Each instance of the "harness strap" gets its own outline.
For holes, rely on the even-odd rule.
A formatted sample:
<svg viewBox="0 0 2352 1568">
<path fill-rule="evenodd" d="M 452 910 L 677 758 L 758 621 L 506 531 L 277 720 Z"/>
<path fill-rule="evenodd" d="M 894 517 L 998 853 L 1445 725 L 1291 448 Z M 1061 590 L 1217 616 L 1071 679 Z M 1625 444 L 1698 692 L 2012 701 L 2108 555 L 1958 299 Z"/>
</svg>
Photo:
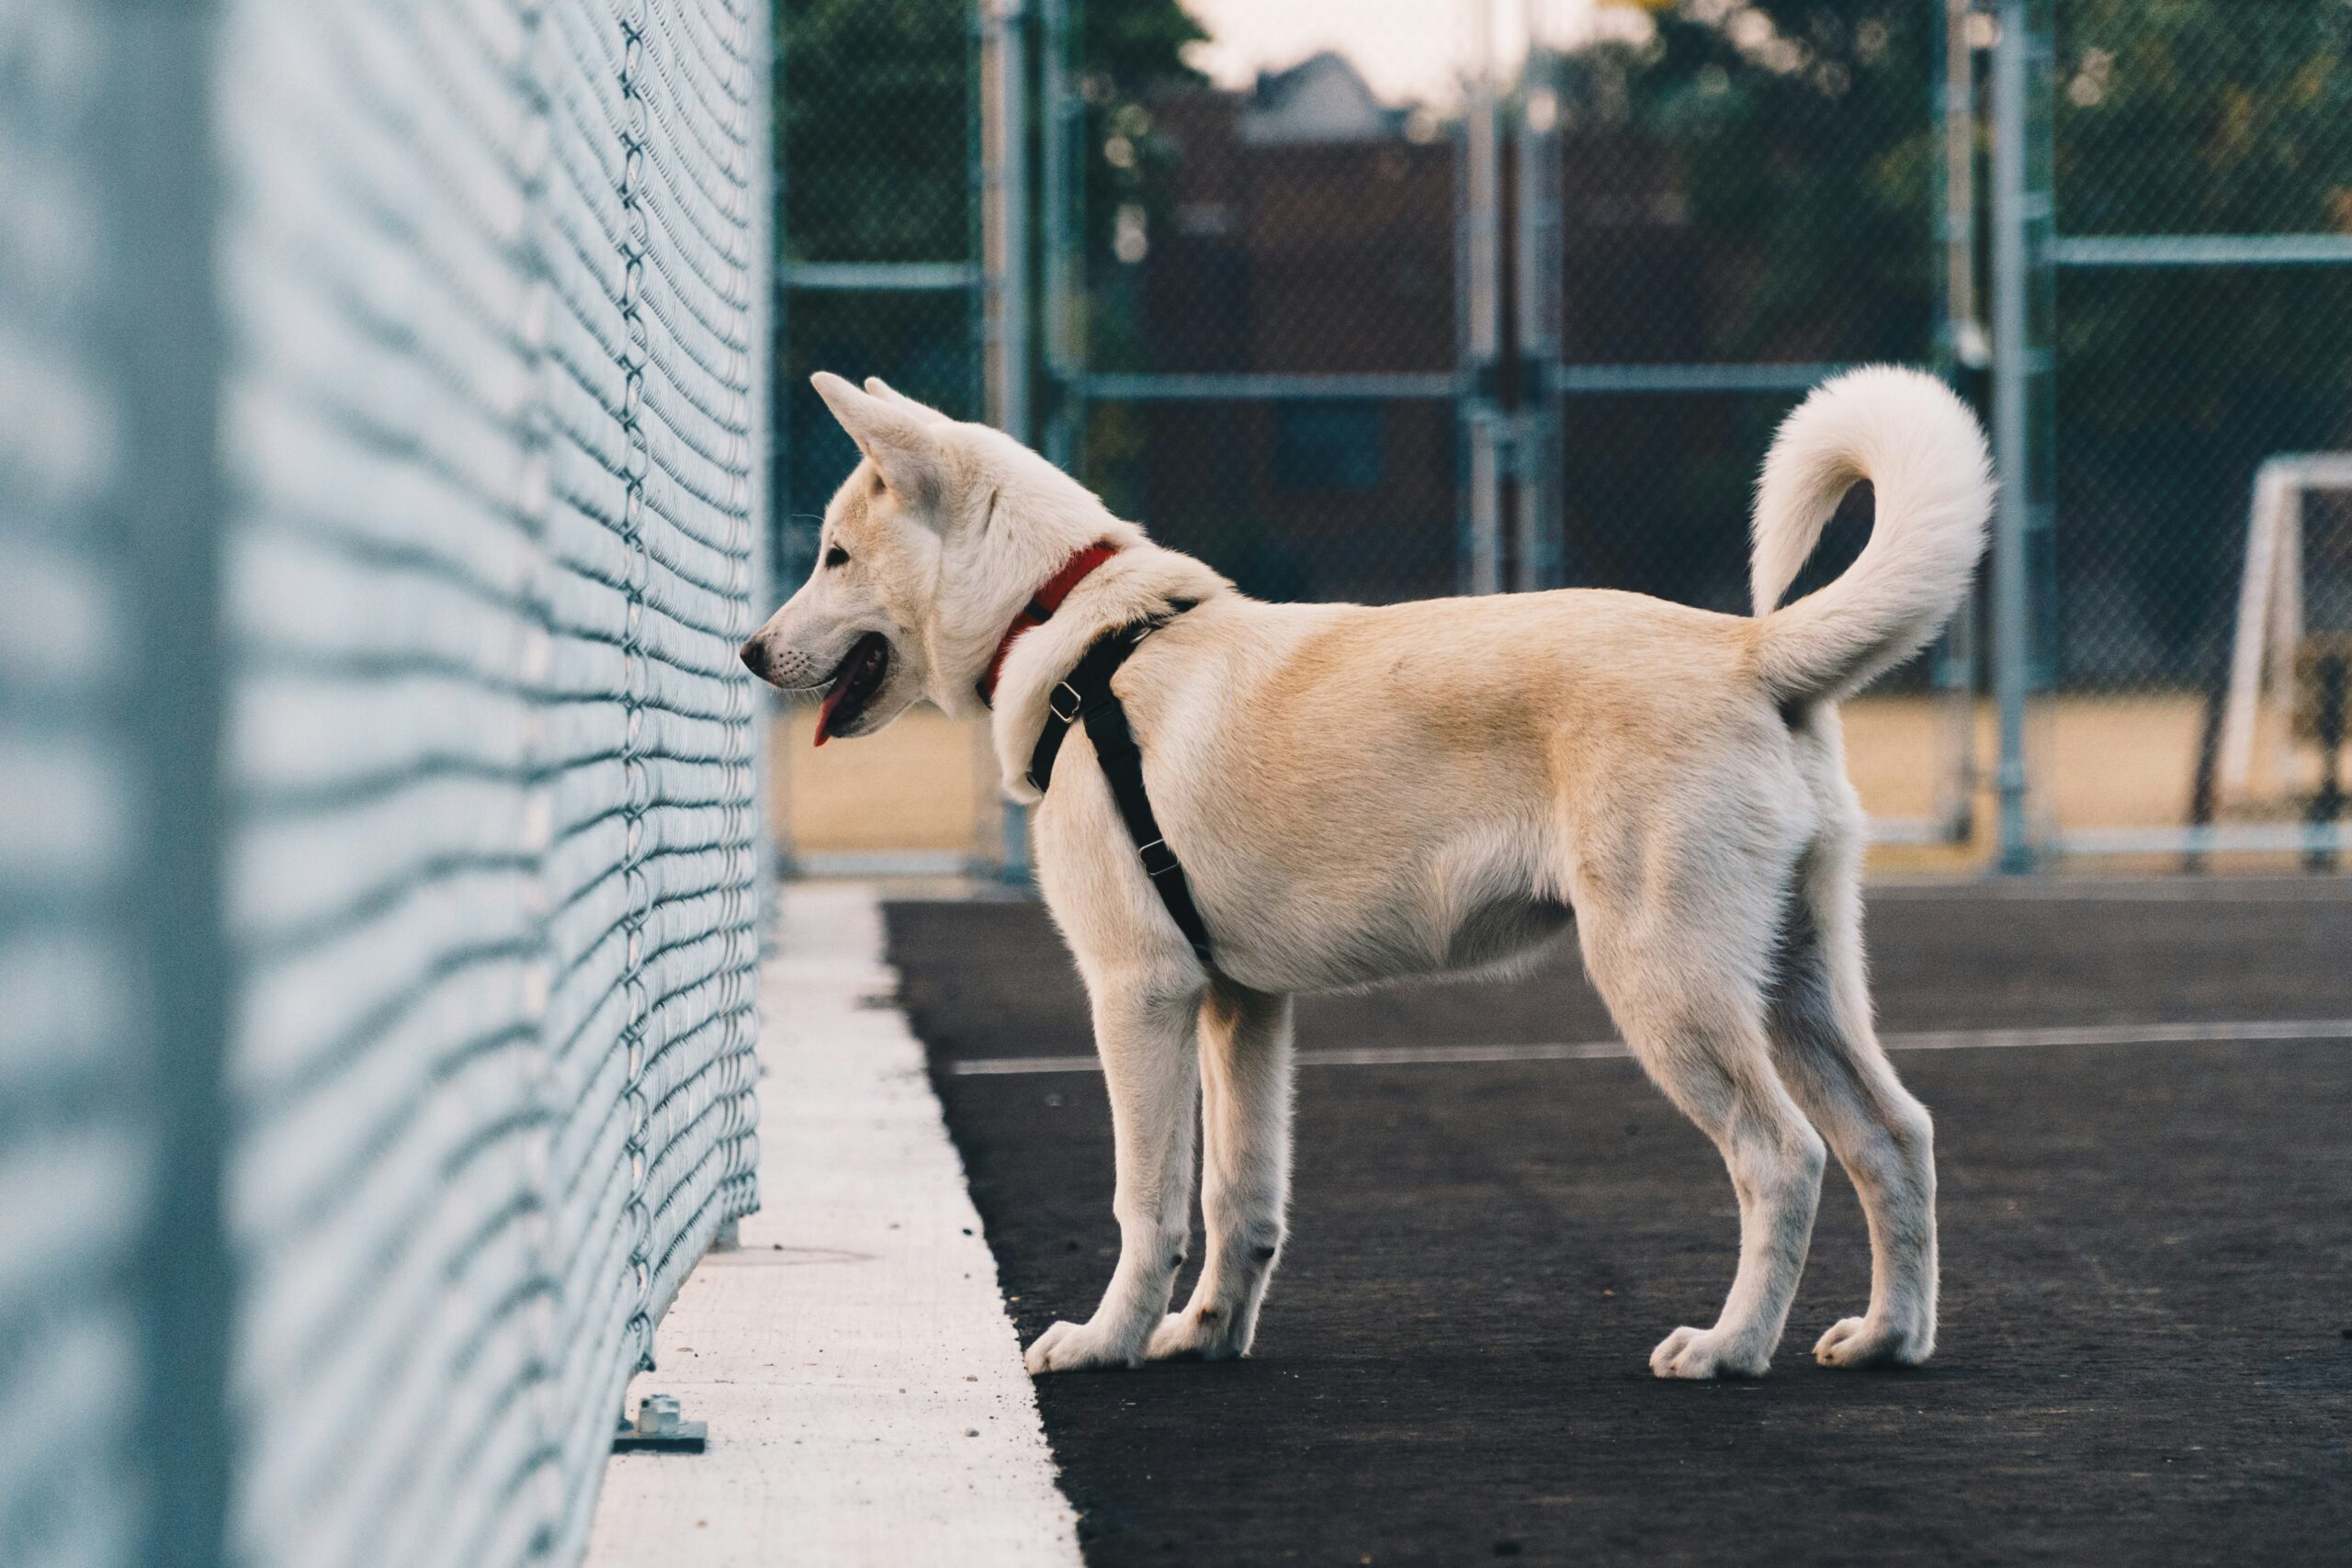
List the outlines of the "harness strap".
<svg viewBox="0 0 2352 1568">
<path fill-rule="evenodd" d="M 1076 667 L 1048 694 L 1048 714 L 1032 753 L 1028 782 L 1043 795 L 1050 784 L 1056 759 L 1073 723 L 1083 722 L 1115 803 L 1152 887 L 1202 963 L 1212 961 L 1211 939 L 1178 859 L 1166 844 L 1149 803 L 1143 777 L 1142 754 L 1111 684 L 1112 677 L 1145 638 L 1170 616 L 1130 624 L 1105 634 L 1090 647 Z M 1192 607 L 1184 604 L 1174 607 L 1171 616 Z"/>
</svg>

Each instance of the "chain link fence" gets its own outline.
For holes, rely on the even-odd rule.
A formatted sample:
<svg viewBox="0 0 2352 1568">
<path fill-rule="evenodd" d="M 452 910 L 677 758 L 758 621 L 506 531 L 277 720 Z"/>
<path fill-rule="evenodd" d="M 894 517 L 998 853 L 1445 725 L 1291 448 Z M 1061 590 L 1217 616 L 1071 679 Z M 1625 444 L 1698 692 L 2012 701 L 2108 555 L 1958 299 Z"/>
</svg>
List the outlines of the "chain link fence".
<svg viewBox="0 0 2352 1568">
<path fill-rule="evenodd" d="M 775 10 L 781 71 L 775 153 L 783 175 L 777 277 L 780 305 L 775 563 L 779 596 L 807 577 L 826 504 L 858 457 L 808 383 L 813 371 L 881 377 L 904 392 L 965 419 L 985 417 L 980 380 L 984 271 L 981 261 L 977 11 L 962 0 L 781 0 Z M 786 716 L 773 731 L 774 832 L 790 864 L 800 871 L 961 871 L 993 856 L 998 807 L 978 729 L 951 723 L 926 706 L 869 746 L 812 750 L 813 721 L 806 711 Z"/>
<path fill-rule="evenodd" d="M 814 0 L 787 8 L 818 60 L 786 167 L 808 172 L 789 379 L 819 367 L 895 376 L 951 410 L 1014 427 L 1155 533 L 1267 598 L 1371 601 L 1568 585 L 1621 588 L 1745 614 L 1746 500 L 1774 426 L 1810 386 L 1861 361 L 1907 362 L 1951 377 L 1997 431 L 2009 497 L 1983 597 L 1940 643 L 1847 708 L 1848 753 L 1887 865 L 2213 864 L 2212 852 L 2324 860 L 2338 850 L 2346 582 L 2352 263 L 2351 9 L 2337 0 L 2186 0 L 2156 8 L 2106 0 L 1658 0 L 1635 6 L 1453 0 L 1414 13 L 1431 63 L 1410 92 L 1371 85 L 1398 18 L 1367 11 L 1316 51 L 1203 74 L 1218 8 L 1157 0 L 899 0 L 857 11 Z M 804 840 L 927 849 L 855 864 L 947 870 L 997 862 L 990 773 L 964 736 L 917 727 L 850 757 L 790 761 Z M 810 526 L 851 457 L 820 410 L 804 400 L 792 506 Z M 1868 491 L 1851 497 L 1800 591 L 1837 571 L 1867 536 Z M 1019 127 L 1010 158 L 980 132 Z M 985 239 L 1018 231 L 1017 265 Z"/>
<path fill-rule="evenodd" d="M 767 17 L 749 0 L 653 7 L 640 0 L 226 0 L 215 6 L 80 1 L 0 10 L 0 140 L 29 185 L 0 253 L 1 763 L 13 809 L 0 830 L 0 1069 L 12 1093 L 0 1127 L 0 1356 L 42 1432 L 0 1460 L 0 1559 L 56 1563 L 520 1563 L 578 1559 L 628 1375 L 649 1361 L 654 1324 L 722 1225 L 754 1204 L 753 988 L 760 866 L 753 690 L 733 656 L 764 592 L 755 436 L 765 428 Z"/>
<path fill-rule="evenodd" d="M 1451 592 L 1457 587 L 1460 146 L 1435 113 L 1384 104 L 1341 53 L 1327 51 L 1234 91 L 1186 78 L 1175 61 L 1141 88 L 1125 92 L 1079 59 L 1064 78 L 1077 101 L 1044 108 L 1073 130 L 1061 152 L 1080 164 L 1066 188 L 1081 201 L 1057 226 L 1075 298 L 1045 305 L 1075 317 L 1061 377 L 1074 469 L 1120 514 L 1143 519 L 1159 541 L 1204 557 L 1253 594 L 1272 599 L 1393 601 Z M 1048 49 L 1084 42 L 1077 27 Z"/>
<path fill-rule="evenodd" d="M 1261 598 L 1382 602 L 1510 588 L 1605 585 L 1745 612 L 1747 495 L 1776 423 L 1820 378 L 1867 359 L 1943 365 L 1963 327 L 1946 285 L 1945 17 L 1938 10 L 1873 5 L 1564 8 L 1449 0 L 1419 14 L 1433 62 L 1419 94 L 1378 91 L 1352 53 L 1383 22 L 1368 13 L 1321 51 L 1218 81 L 1194 68 L 1209 28 L 1172 0 L 900 0 L 852 12 L 832 0 L 786 6 L 787 99 L 788 386 L 818 368 L 883 376 L 956 412 L 1014 427 L 1166 544 L 1198 554 Z M 845 755 L 786 750 L 797 860 L 808 870 L 988 868 L 1020 850 L 998 847 L 992 771 L 971 739 L 923 716 Z M 1850 745 L 1883 835 L 1942 842 L 1972 832 L 1973 619 L 1856 714 Z M 854 457 L 813 398 L 795 392 L 791 563 L 801 565 L 823 502 Z M 983 243 L 997 212 L 1028 231 L 1015 265 Z M 949 149 L 958 103 L 969 103 L 969 179 L 958 186 Z M 1000 386 L 987 351 L 1011 332 L 1022 384 Z M 983 132 L 1003 116 L 1022 127 L 1018 158 L 991 153 Z M 1860 497 L 1832 540 L 1850 556 L 1868 525 Z M 1492 33 L 1509 10 L 1524 48 L 1507 57 Z M 1963 158 L 1960 227 L 1971 227 L 1973 164 Z M 991 75 L 996 38 L 1011 38 L 1017 63 Z"/>
<path fill-rule="evenodd" d="M 2341 839 L 2318 800 L 2342 740 L 2341 667 L 2352 643 L 2352 516 L 2341 471 L 2352 448 L 2352 7 L 2340 3 L 2125 5 L 2111 0 L 2063 0 L 2025 15 L 2042 69 L 2049 180 L 2054 231 L 2049 241 L 2052 378 L 2046 452 L 2053 504 L 2046 561 L 2052 592 L 2043 626 L 2042 827 L 2059 851 L 2104 853 L 2256 847 L 2324 852 Z M 2280 492 L 2267 508 L 2256 505 L 2267 469 Z M 2320 701 L 2328 665 L 2339 694 Z"/>
<path fill-rule="evenodd" d="M 168 830 L 198 829 L 162 789 L 191 729 L 169 702 L 189 700 L 199 737 L 206 711 L 201 646 L 168 646 L 160 631 L 203 607 L 204 556 L 178 550 L 136 512 L 137 483 L 180 478 L 149 377 L 176 393 L 165 357 L 141 352 L 136 284 L 176 303 L 186 276 L 130 276 L 131 244 L 171 236 L 180 211 L 166 198 L 145 215 L 130 199 L 130 163 L 148 151 L 122 69 L 130 54 L 175 40 L 172 28 L 133 29 L 98 0 L 0 7 L 0 155 L 14 194 L 0 232 L 0 1371 L 24 1420 L 0 1451 L 0 1562 L 73 1564 L 140 1563 L 171 1526 L 220 1530 L 218 1506 L 179 1506 L 164 1442 L 218 1438 L 219 1319 L 210 1274 L 156 1247 L 177 1224 L 218 1231 L 209 1195 L 174 1185 L 200 1170 L 216 1129 L 198 1107 L 174 1106 L 164 1075 L 178 1061 L 200 1081 L 218 1051 L 200 1033 L 218 1020 L 218 986 L 191 986 L 150 911 L 180 918 L 206 893 L 201 872 L 171 852 Z M 178 86 L 165 71 L 144 84 L 158 97 Z M 187 758 L 187 783 L 201 790 L 205 764 Z M 142 679 L 141 634 L 159 669 Z"/>
</svg>

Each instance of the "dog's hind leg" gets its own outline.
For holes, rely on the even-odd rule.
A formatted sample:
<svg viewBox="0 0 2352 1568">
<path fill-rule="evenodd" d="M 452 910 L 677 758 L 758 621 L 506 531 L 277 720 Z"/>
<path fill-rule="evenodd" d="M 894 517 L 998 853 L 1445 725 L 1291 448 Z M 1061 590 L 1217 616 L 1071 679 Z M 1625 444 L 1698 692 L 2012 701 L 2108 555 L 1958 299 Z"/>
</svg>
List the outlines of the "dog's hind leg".
<svg viewBox="0 0 2352 1568">
<path fill-rule="evenodd" d="M 1024 1359 L 1031 1373 L 1137 1365 L 1165 1314 L 1188 1239 L 1197 1086 L 1195 1032 L 1199 989 L 1172 994 L 1149 987 L 1125 987 L 1090 975 L 1096 1039 L 1111 1105 L 1116 1164 L 1114 1210 L 1121 1233 L 1121 1256 L 1094 1317 L 1083 1325 L 1058 1321 L 1030 1345 Z"/>
<path fill-rule="evenodd" d="M 1283 1238 L 1289 1183 L 1292 1094 L 1292 1010 L 1289 998 L 1219 983 L 1203 1001 L 1200 1011 L 1204 1143 L 1203 1206 L 1207 1248 L 1201 1276 L 1190 1303 L 1156 1330 L 1147 1351 L 1151 1359 L 1199 1356 L 1218 1359 L 1249 1354 L 1259 1314 Z"/>
<path fill-rule="evenodd" d="M 1679 893 L 1663 892 L 1651 881 L 1638 905 L 1616 907 L 1597 888 L 1580 890 L 1577 904 L 1588 969 L 1642 1066 L 1676 1104 L 1715 1142 L 1727 1165 L 1739 1205 L 1741 1239 L 1736 1276 L 1716 1323 L 1710 1328 L 1679 1327 L 1653 1350 L 1650 1368 L 1660 1378 L 1699 1379 L 1763 1373 L 1780 1339 L 1807 1252 L 1826 1152 L 1772 1068 L 1765 1032 L 1761 980 L 1773 933 L 1770 900 L 1745 886 L 1710 889 L 1702 874 L 1682 880 Z"/>
<path fill-rule="evenodd" d="M 1857 810 L 1807 853 L 1796 878 L 1767 1022 L 1779 1071 L 1792 1095 L 1819 1128 L 1859 1191 L 1873 1247 L 1871 1299 L 1864 1316 L 1839 1321 L 1822 1337 L 1814 1352 L 1825 1365 L 1855 1366 L 1889 1361 L 1917 1365 L 1932 1352 L 1936 1331 L 1938 1269 L 1932 1123 L 1927 1110 L 1904 1088 L 1878 1044 L 1871 1021 L 1861 936 L 1858 871 L 1860 828 Z"/>
</svg>

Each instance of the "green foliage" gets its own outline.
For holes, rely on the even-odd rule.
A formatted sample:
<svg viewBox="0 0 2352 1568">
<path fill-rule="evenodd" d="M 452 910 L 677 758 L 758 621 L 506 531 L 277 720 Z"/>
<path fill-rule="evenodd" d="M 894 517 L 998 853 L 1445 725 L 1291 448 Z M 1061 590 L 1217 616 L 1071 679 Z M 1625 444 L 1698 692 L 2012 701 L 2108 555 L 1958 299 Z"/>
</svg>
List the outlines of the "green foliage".
<svg viewBox="0 0 2352 1568">
<path fill-rule="evenodd" d="M 1592 52 L 1588 100 L 1631 136 L 1665 146 L 1705 265 L 1705 299 L 1684 303 L 1704 314 L 1710 359 L 1921 357 L 1932 345 L 1936 275 L 1932 238 L 1935 149 L 1930 88 L 1938 47 L 1937 8 L 1919 0 L 1767 0 L 1744 7 L 1703 1 L 1658 17 L 1656 38 L 1642 46 L 1609 45 Z"/>
<path fill-rule="evenodd" d="M 2352 267 L 2067 271 L 2058 291 L 2058 538 L 2069 667 L 2109 678 L 2185 679 L 2219 664 L 2254 468 L 2275 452 L 2340 446 L 2352 440 Z M 2352 230 L 2352 5 L 2328 0 L 2067 0 L 2059 7 L 2053 152 L 2060 229 L 2068 235 L 2308 233 Z M 2102 640 L 2146 644 L 2125 658 L 2100 647 Z"/>
<path fill-rule="evenodd" d="M 1702 357 L 1738 360 L 1925 356 L 1938 310 L 1934 185 L 1940 154 L 1931 107 L 1941 73 L 1940 5 L 1911 0 L 1681 0 L 1645 45 L 1601 44 L 1578 57 L 1570 104 L 1668 152 L 1702 263 L 1690 298 L 1627 301 L 1643 309 L 1699 313 Z M 2352 444 L 2352 267 L 2067 270 L 2057 289 L 2058 542 L 2064 666 L 2077 680 L 2196 679 L 2219 654 L 2253 468 L 2271 453 Z M 2352 231 L 2352 5 L 2343 0 L 2057 0 L 2052 151 L 2059 227 L 2067 235 L 2307 233 Z M 1647 563 L 1679 596 L 1728 600 L 1733 558 L 1712 546 L 1723 506 L 1780 410 L 1758 399 L 1736 412 L 1668 422 L 1634 408 L 1614 416 L 1637 467 L 1658 461 L 1657 442 L 1713 428 L 1725 437 L 1720 463 L 1703 440 L 1668 471 Z"/>
<path fill-rule="evenodd" d="M 777 27 L 785 44 L 778 128 L 786 172 L 786 253 L 794 259 L 827 261 L 957 260 L 971 254 L 973 0 L 778 0 Z M 1145 100 L 1161 86 L 1201 80 L 1181 57 L 1184 47 L 1207 36 L 1176 0 L 1069 0 L 1077 37 L 1072 73 L 1084 102 L 1083 147 L 1089 231 L 1104 255 L 1116 208 L 1125 202 L 1153 202 L 1167 152 L 1155 136 Z"/>
<path fill-rule="evenodd" d="M 784 186 L 781 247 L 786 262 L 962 262 L 974 256 L 975 0 L 776 0 L 775 21 L 782 56 L 776 123 Z M 968 294 L 944 292 L 870 293 L 799 290 L 789 297 L 779 383 L 787 425 L 778 558 L 787 578 L 805 569 L 816 513 L 855 455 L 806 381 L 815 368 L 884 377 L 904 391 L 965 417 L 978 415 Z M 1143 101 L 1164 83 L 1198 80 L 1180 58 L 1182 47 L 1204 35 L 1176 0 L 1069 0 L 1078 33 L 1071 76 L 1083 92 L 1082 147 L 1089 232 L 1095 253 L 1107 258 L 1113 216 L 1123 202 L 1155 206 L 1166 159 Z M 1126 141 L 1118 164 L 1105 151 L 1114 134 Z"/>
<path fill-rule="evenodd" d="M 1170 86 L 1197 84 L 1204 79 L 1182 60 L 1183 48 L 1208 36 L 1176 0 L 1069 0 L 1077 11 L 1078 79 L 1085 107 L 1080 149 L 1085 173 L 1085 211 L 1090 263 L 1108 258 L 1116 209 L 1131 202 L 1158 217 L 1171 152 L 1157 131 L 1147 102 L 1154 93 Z"/>
<path fill-rule="evenodd" d="M 784 243 L 787 257 L 816 261 L 947 261 L 966 258 L 972 245 L 967 192 L 970 102 L 970 7 L 967 0 L 779 0 L 776 27 L 784 46 L 777 124 L 786 181 Z"/>
</svg>

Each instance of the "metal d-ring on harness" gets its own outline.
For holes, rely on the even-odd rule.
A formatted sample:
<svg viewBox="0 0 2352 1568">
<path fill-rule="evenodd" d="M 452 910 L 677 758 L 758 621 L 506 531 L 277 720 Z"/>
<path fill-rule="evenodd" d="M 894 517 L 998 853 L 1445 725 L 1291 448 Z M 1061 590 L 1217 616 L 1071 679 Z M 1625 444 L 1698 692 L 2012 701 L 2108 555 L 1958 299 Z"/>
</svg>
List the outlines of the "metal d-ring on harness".
<svg viewBox="0 0 2352 1568">
<path fill-rule="evenodd" d="M 1146 637 L 1191 605 L 1177 605 L 1169 615 L 1116 627 L 1093 642 L 1076 667 L 1048 694 L 1048 715 L 1034 749 L 1028 773 L 1029 782 L 1042 795 L 1050 783 L 1055 761 L 1072 724 L 1082 721 L 1118 809 L 1153 888 L 1198 957 L 1206 964 L 1212 958 L 1210 937 L 1179 861 L 1166 844 L 1152 810 L 1143 779 L 1142 758 L 1123 707 L 1112 690 L 1112 677 Z"/>
</svg>

